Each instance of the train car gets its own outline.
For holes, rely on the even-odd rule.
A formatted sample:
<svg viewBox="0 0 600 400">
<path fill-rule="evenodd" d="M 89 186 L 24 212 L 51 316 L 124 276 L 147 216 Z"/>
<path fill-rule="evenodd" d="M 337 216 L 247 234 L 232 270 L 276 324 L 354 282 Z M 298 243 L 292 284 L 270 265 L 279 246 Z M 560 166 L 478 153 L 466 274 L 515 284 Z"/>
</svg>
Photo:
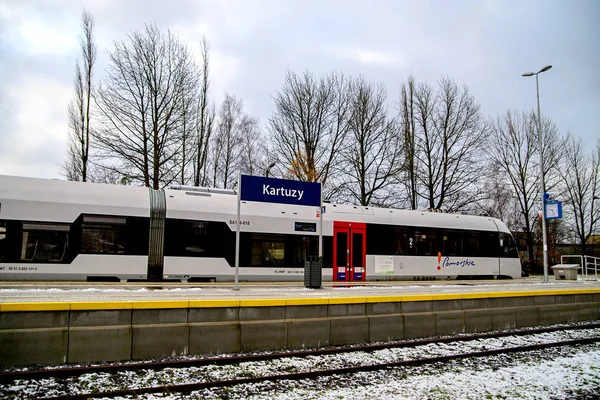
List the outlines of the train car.
<svg viewBox="0 0 600 400">
<path fill-rule="evenodd" d="M 179 186 L 163 190 L 156 190 L 140 187 L 4 176 L 0 176 L 0 280 L 81 280 L 134 281 L 138 280 L 233 281 L 235 274 L 235 233 L 237 225 L 237 197 L 233 191 Z M 521 278 L 521 267 L 515 242 L 504 223 L 492 217 L 379 208 L 326 203 L 322 221 L 323 281 L 400 280 L 430 280 L 474 278 Z M 242 202 L 240 224 L 239 281 L 287 281 L 303 279 L 305 260 L 319 254 L 319 227 L 318 208 L 283 204 Z"/>
</svg>

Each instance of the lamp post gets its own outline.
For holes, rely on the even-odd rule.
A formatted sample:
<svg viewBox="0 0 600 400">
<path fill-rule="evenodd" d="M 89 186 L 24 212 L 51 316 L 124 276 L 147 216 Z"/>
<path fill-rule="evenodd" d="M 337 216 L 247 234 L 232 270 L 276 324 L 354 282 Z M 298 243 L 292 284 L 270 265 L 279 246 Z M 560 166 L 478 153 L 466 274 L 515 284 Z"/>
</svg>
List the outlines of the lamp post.
<svg viewBox="0 0 600 400">
<path fill-rule="evenodd" d="M 537 115 L 537 119 L 539 143 L 541 176 L 541 183 L 540 188 L 541 192 L 542 212 L 542 225 L 543 247 L 543 260 L 544 282 L 548 284 L 548 254 L 546 226 L 545 197 L 544 161 L 543 156 L 543 136 L 541 122 L 541 116 L 539 96 L 539 86 L 538 75 L 543 72 L 547 71 L 553 67 L 549 65 L 543 68 L 536 73 L 530 72 L 525 73 L 521 76 L 527 77 L 534 76 L 536 77 L 537 105 L 538 110 Z"/>
<path fill-rule="evenodd" d="M 271 170 L 276 164 L 276 162 L 274 162 L 272 163 L 266 168 L 265 173 L 265 177 L 269 177 L 270 168 Z"/>
</svg>

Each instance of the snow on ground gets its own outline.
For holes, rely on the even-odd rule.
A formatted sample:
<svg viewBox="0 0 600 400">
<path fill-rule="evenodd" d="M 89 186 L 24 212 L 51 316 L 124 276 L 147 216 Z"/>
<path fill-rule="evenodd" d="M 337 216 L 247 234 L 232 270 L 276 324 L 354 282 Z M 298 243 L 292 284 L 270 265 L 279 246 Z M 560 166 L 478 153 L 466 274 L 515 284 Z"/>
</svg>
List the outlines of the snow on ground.
<svg viewBox="0 0 600 400">
<path fill-rule="evenodd" d="M 462 399 L 469 400 L 496 399 L 552 400 L 567 399 L 595 399 L 600 390 L 600 348 L 596 347 L 594 351 L 582 350 L 571 355 L 550 360 L 541 360 L 526 362 L 512 366 L 493 368 L 472 368 L 468 366 L 460 366 L 448 367 L 446 371 L 441 371 L 418 374 L 398 369 L 377 373 L 358 373 L 353 376 L 354 385 L 345 381 L 341 387 L 322 387 L 325 385 L 336 386 L 324 379 L 311 381 L 285 382 L 284 389 L 268 390 L 264 391 L 245 387 L 229 388 L 224 397 L 223 392 L 215 393 L 205 391 L 182 395 L 149 395 L 143 399 L 209 399 L 290 400 L 311 399 L 334 400 L 365 399 L 382 400 L 421 399 L 439 400 Z"/>
<path fill-rule="evenodd" d="M 419 367 L 393 368 L 377 372 L 364 372 L 348 375 L 307 380 L 245 385 L 194 392 L 190 394 L 156 395 L 142 395 L 135 399 L 252 399 L 256 400 L 335 399 L 511 399 L 515 398 L 548 400 L 571 399 L 593 399 L 600 390 L 600 343 L 586 345 L 455 361 Z M 118 390 L 121 384 L 130 387 L 164 384 L 170 381 L 190 383 L 199 380 L 216 380 L 279 374 L 289 372 L 372 364 L 375 360 L 382 362 L 438 356 L 546 342 L 552 342 L 580 337 L 597 337 L 599 329 L 568 331 L 450 343 L 434 343 L 412 348 L 398 348 L 369 352 L 346 353 L 322 356 L 242 363 L 238 365 L 195 367 L 184 369 L 147 370 L 139 376 L 130 371 L 118 379 L 109 378 L 108 374 L 87 374 L 81 377 L 78 385 L 71 385 L 68 390 L 71 394 L 94 390 Z M 48 395 L 59 395 L 65 388 L 64 384 L 48 379 L 42 385 Z M 39 392 L 31 391 L 22 383 L 19 393 L 35 395 Z M 18 383 L 7 391 L 0 389 L 0 393 L 16 393 Z"/>
</svg>

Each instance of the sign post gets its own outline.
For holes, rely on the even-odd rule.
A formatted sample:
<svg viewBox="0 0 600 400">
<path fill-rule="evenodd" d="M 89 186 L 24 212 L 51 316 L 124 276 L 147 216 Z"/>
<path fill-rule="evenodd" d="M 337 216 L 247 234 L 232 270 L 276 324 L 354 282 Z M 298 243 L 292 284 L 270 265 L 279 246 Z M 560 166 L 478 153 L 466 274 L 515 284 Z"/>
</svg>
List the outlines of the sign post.
<svg viewBox="0 0 600 400">
<path fill-rule="evenodd" d="M 239 262 L 241 201 L 264 202 L 308 206 L 318 206 L 320 211 L 319 220 L 319 257 L 322 258 L 322 198 L 321 183 L 317 182 L 306 182 L 274 178 L 262 177 L 239 174 L 238 182 L 237 201 L 237 205 L 235 271 L 235 286 L 234 290 L 239 290 Z"/>
<path fill-rule="evenodd" d="M 320 198 L 320 204 L 319 209 L 320 207 L 319 220 L 319 231 L 318 246 L 318 250 L 319 260 L 323 261 L 322 260 L 323 253 L 322 242 L 322 236 L 323 218 L 324 208 L 322 205 L 322 190 L 321 183 L 319 183 L 320 187 L 319 186 Z"/>
<path fill-rule="evenodd" d="M 236 231 L 236 235 L 235 258 L 235 285 L 234 290 L 239 290 L 239 282 L 238 284 L 239 276 L 239 258 L 240 236 L 240 220 L 241 202 L 240 198 L 241 194 L 241 174 L 238 174 L 238 180 L 237 203 L 237 210 Z"/>
</svg>

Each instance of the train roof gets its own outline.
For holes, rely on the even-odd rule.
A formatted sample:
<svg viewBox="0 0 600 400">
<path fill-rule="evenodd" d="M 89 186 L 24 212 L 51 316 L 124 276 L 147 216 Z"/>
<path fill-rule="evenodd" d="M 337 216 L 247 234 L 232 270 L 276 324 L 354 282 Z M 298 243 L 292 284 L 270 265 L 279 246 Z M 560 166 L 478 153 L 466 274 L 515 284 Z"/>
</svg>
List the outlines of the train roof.
<svg viewBox="0 0 600 400">
<path fill-rule="evenodd" d="M 407 210 L 343 204 L 325 203 L 325 213 L 322 218 L 326 221 L 346 221 L 409 226 L 424 226 L 453 229 L 468 229 L 486 231 L 509 231 L 503 222 L 493 217 L 448 213 L 443 213 L 415 210 Z M 184 218 L 191 213 L 200 213 L 204 215 L 219 215 L 222 219 L 237 217 L 237 196 L 233 194 L 224 194 L 219 191 L 210 193 L 210 189 L 205 191 L 177 190 L 166 189 L 167 205 L 167 218 Z M 242 202 L 240 215 L 263 217 L 294 218 L 299 221 L 317 221 L 316 207 L 270 203 Z"/>
<path fill-rule="evenodd" d="M 0 175 L 0 218 L 31 220 L 46 220 L 50 214 L 55 222 L 72 222 L 82 213 L 148 217 L 150 212 L 148 188 L 143 187 L 22 177 Z M 466 229 L 509 232 L 504 223 L 492 217 L 410 210 L 371 207 L 355 205 L 324 203 L 326 211 L 322 218 L 326 221 L 345 221 L 455 229 Z M 222 220 L 235 217 L 237 213 L 237 196 L 218 189 L 186 190 L 165 189 L 167 204 L 167 217 L 194 219 L 199 217 L 206 218 L 214 216 Z M 242 216 L 292 218 L 298 221 L 317 221 L 315 207 L 268 203 L 243 203 L 241 209 Z"/>
<path fill-rule="evenodd" d="M 148 217 L 150 211 L 148 189 L 143 187 L 139 187 L 83 182 L 77 182 L 54 179 L 46 179 L 0 175 L 0 218 L 15 219 L 34 221 L 48 220 L 48 215 L 52 216 L 52 222 L 73 222 L 81 213 L 92 214 L 101 214 Z"/>
</svg>

